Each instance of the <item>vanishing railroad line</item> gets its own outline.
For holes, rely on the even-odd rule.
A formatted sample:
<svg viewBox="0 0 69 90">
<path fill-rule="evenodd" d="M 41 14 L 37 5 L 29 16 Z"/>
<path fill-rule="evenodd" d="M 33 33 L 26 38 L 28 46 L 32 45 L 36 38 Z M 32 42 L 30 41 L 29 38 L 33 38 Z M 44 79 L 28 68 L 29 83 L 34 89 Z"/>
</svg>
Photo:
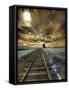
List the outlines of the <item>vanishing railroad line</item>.
<svg viewBox="0 0 69 90">
<path fill-rule="evenodd" d="M 20 58 L 25 60 L 21 63 L 23 63 L 22 67 L 21 65 L 22 71 L 18 73 L 18 82 L 22 82 L 35 81 L 41 81 L 48 80 L 52 80 L 52 75 L 51 77 L 52 73 L 53 72 L 50 72 L 51 67 L 50 67 L 46 61 L 46 56 L 45 58 L 44 51 L 40 48 L 36 50 L 27 56 L 23 58 L 24 57 Z"/>
</svg>

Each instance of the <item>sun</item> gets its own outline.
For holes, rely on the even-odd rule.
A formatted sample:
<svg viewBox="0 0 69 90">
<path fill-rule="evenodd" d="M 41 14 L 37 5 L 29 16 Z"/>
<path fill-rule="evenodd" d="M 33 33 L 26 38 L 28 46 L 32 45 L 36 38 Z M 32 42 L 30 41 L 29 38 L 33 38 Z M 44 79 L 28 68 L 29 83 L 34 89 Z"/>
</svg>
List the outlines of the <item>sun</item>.
<svg viewBox="0 0 69 90">
<path fill-rule="evenodd" d="M 23 19 L 24 23 L 26 26 L 30 26 L 31 24 L 31 15 L 29 10 L 27 9 L 28 10 L 24 10 L 23 15 Z"/>
</svg>

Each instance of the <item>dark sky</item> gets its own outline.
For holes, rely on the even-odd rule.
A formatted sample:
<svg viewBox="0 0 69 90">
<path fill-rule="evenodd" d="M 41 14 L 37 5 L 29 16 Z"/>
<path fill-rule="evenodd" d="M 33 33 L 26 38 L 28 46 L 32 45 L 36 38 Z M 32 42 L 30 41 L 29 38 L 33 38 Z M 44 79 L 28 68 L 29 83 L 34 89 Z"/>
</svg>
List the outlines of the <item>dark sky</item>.
<svg viewBox="0 0 69 90">
<path fill-rule="evenodd" d="M 19 40 L 26 41 L 26 46 L 27 44 L 27 40 L 29 44 L 30 43 L 36 43 L 36 44 L 40 42 L 45 42 L 46 44 L 49 43 L 55 42 L 59 42 L 58 46 L 59 44 L 60 46 L 64 45 L 65 33 L 65 12 L 61 10 L 49 10 L 43 9 L 45 10 L 41 9 L 21 9 L 23 8 L 19 9 L 18 16 L 18 32 Z M 30 15 L 31 21 L 27 23 L 31 23 L 30 24 L 29 26 L 25 26 L 27 25 L 25 24 L 23 15 L 25 11 L 28 11 Z M 61 44 L 62 43 L 64 44 Z"/>
</svg>

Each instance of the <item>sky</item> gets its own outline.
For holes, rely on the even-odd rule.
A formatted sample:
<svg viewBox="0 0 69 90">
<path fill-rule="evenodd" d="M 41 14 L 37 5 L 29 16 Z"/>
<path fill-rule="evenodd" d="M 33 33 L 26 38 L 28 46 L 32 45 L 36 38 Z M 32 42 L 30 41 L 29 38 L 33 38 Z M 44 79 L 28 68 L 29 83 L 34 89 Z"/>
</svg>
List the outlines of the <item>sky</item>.
<svg viewBox="0 0 69 90">
<path fill-rule="evenodd" d="M 18 46 L 25 46 L 38 47 L 42 47 L 43 42 L 46 46 L 47 47 L 53 47 L 60 46 L 64 47 L 65 45 L 65 11 L 63 10 L 56 10 L 52 9 L 54 10 L 44 9 L 33 9 L 19 8 L 18 11 L 18 29 L 17 27 L 18 33 Z"/>
</svg>

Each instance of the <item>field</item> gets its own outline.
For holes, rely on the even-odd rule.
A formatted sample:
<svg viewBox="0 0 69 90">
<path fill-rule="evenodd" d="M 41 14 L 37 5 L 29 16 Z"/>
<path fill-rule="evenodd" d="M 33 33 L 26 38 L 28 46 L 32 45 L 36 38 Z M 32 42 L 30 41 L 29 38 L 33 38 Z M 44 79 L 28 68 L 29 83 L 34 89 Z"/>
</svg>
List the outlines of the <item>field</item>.
<svg viewBox="0 0 69 90">
<path fill-rule="evenodd" d="M 61 47 L 56 47 L 52 48 L 54 47 L 44 48 L 38 48 L 24 47 L 20 47 L 22 48 L 18 48 L 18 75 L 23 75 L 25 73 L 24 68 L 25 70 L 25 66 L 26 64 L 29 68 L 28 62 L 26 62 L 30 60 L 32 62 L 33 59 L 36 55 L 37 59 L 36 57 L 34 64 L 36 61 L 36 64 L 41 64 L 41 59 L 40 61 L 41 57 L 43 61 L 44 58 L 46 62 L 47 63 L 47 67 L 49 70 L 49 72 L 52 78 L 52 80 L 58 80 L 65 79 L 65 48 Z M 29 69 L 29 72 L 27 74 L 35 76 L 34 77 L 36 79 L 32 79 L 33 77 L 31 78 L 31 76 L 29 76 L 30 78 L 30 80 L 27 79 L 27 75 L 26 78 L 25 82 L 26 81 L 34 81 L 39 80 L 40 81 L 41 79 L 42 81 L 45 76 L 42 76 L 42 78 L 42 79 L 40 78 L 38 79 L 39 76 L 43 75 L 44 72 L 45 74 L 45 71 L 41 71 L 41 72 L 37 70 L 34 71 L 30 74 L 31 69 L 30 71 Z M 37 71 L 40 75 L 38 75 L 36 75 Z M 34 66 L 37 68 L 37 65 Z M 43 54 L 41 53 L 39 52 L 43 52 Z M 48 77 L 46 77 L 45 81 L 47 78 Z M 34 65 L 33 63 L 32 67 Z M 38 69 L 40 68 L 39 66 Z M 38 58 L 38 62 L 37 60 Z M 37 76 L 37 80 L 36 78 Z M 44 54 L 44 57 L 43 56 Z M 19 77 L 20 79 L 20 76 Z"/>
</svg>

